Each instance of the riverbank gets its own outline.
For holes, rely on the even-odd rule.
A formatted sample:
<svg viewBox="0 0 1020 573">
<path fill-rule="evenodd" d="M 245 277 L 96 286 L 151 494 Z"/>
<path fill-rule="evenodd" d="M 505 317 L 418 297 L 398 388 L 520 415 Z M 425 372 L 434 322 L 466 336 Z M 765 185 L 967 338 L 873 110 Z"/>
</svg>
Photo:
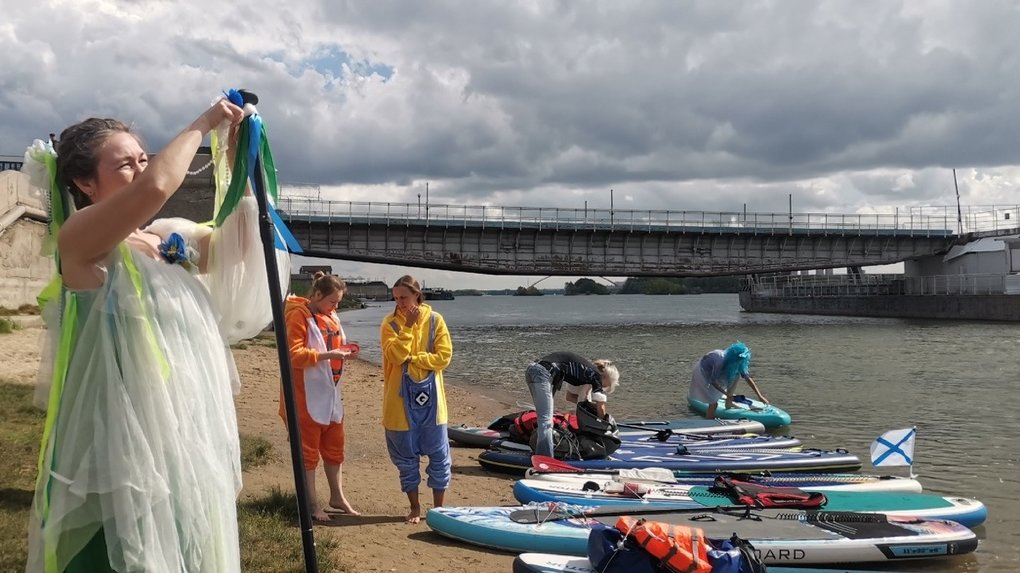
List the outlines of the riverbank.
<svg viewBox="0 0 1020 573">
<path fill-rule="evenodd" d="M 352 361 L 346 370 L 344 384 L 346 455 L 343 474 L 345 495 L 363 516 L 338 516 L 332 524 L 315 526 L 316 539 L 334 538 L 338 543 L 339 572 L 381 572 L 419 570 L 440 570 L 450 572 L 509 571 L 513 555 L 493 553 L 445 539 L 433 533 L 424 522 L 412 526 L 403 522 L 407 511 L 407 499 L 399 490 L 397 474 L 388 457 L 381 422 L 382 369 L 363 361 Z M 264 438 L 273 446 L 267 463 L 245 473 L 241 501 L 263 496 L 274 488 L 293 493 L 294 488 L 287 436 L 278 414 L 279 378 L 276 348 L 265 342 L 241 344 L 233 351 L 243 385 L 236 402 L 240 434 Z M 483 471 L 476 460 L 479 449 L 453 448 L 453 481 L 445 502 L 449 505 L 500 505 L 513 503 L 510 479 Z M 38 369 L 41 328 L 28 327 L 0 337 L 0 369 L 6 382 L 34 385 Z M 452 386 L 447 388 L 451 421 L 486 425 L 494 417 L 509 411 L 510 405 Z M 431 506 L 431 496 L 422 484 L 423 509 Z M 323 475 L 318 480 L 320 498 L 324 500 L 327 492 Z"/>
</svg>

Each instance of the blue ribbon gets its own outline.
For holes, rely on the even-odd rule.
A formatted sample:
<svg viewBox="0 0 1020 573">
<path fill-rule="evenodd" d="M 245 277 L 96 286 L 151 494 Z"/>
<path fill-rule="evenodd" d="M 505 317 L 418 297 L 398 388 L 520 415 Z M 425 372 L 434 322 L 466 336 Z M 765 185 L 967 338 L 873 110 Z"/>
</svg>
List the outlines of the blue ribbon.
<svg viewBox="0 0 1020 573">
<path fill-rule="evenodd" d="M 260 116 L 256 113 L 251 115 L 248 119 L 250 129 L 248 155 L 248 176 L 254 186 L 254 171 L 260 148 L 262 135 L 262 121 Z"/>
<path fill-rule="evenodd" d="M 286 247 L 290 252 L 302 254 L 303 249 L 288 228 L 277 211 L 267 199 L 267 210 L 276 229 L 275 242 L 276 248 L 280 250 L 285 250 L 284 243 L 286 243 Z"/>
<path fill-rule="evenodd" d="M 233 104 L 239 107 L 244 107 L 243 98 L 237 89 L 230 89 L 224 93 L 225 97 Z"/>
<path fill-rule="evenodd" d="M 288 250 L 294 253 L 302 253 L 303 249 L 272 204 L 267 190 L 265 200 L 268 213 L 275 228 L 274 239 L 275 248 L 279 250 Z M 255 167 L 259 154 L 264 133 L 261 117 L 256 113 L 248 117 L 250 132 L 249 130 L 248 161 L 248 176 L 253 190 L 259 188 L 255 182 Z M 233 88 L 224 93 L 228 100 L 239 107 L 243 107 L 243 99 L 240 93 Z"/>
</svg>

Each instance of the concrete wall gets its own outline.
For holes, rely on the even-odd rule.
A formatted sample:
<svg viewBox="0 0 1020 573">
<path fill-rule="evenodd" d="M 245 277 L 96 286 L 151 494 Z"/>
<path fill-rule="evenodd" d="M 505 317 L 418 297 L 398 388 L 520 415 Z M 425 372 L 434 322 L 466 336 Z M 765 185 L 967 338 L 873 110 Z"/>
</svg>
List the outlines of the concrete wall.
<svg viewBox="0 0 1020 573">
<path fill-rule="evenodd" d="M 211 166 L 200 174 L 187 176 L 182 186 L 168 201 L 155 218 L 182 217 L 197 222 L 204 222 L 212 219 L 215 192 Z M 209 155 L 203 154 L 197 154 L 193 160 L 189 170 L 194 171 L 204 166 L 209 160 Z"/>
<path fill-rule="evenodd" d="M 1007 272 L 1008 266 L 1008 253 L 1005 249 L 998 251 L 988 251 L 972 252 L 954 258 L 947 262 L 943 262 L 943 256 L 923 257 L 913 261 L 905 261 L 904 272 L 907 276 L 923 276 L 973 274 L 997 274 Z"/>
<path fill-rule="evenodd" d="M 891 317 L 898 318 L 986 320 L 1020 322 L 1020 295 L 954 295 L 922 296 L 906 295 L 784 298 L 752 296 L 747 290 L 739 294 L 741 307 L 745 310 L 754 312 L 848 316 Z"/>
<path fill-rule="evenodd" d="M 0 307 L 15 308 L 24 304 L 36 304 L 36 296 L 51 279 L 54 271 L 51 258 L 41 255 L 48 231 L 45 223 L 47 207 L 43 193 L 32 190 L 25 175 L 17 171 L 2 171 L 0 175 L 0 223 L 4 222 L 4 217 L 20 207 L 25 207 L 26 212 L 12 223 L 0 229 Z M 200 222 L 211 219 L 214 195 L 212 170 L 208 169 L 200 174 L 187 177 L 182 187 L 161 210 L 157 217 L 183 217 Z M 192 164 L 191 170 L 197 169 L 208 162 L 208 155 L 197 155 Z"/>
<path fill-rule="evenodd" d="M 0 231 L 0 307 L 16 308 L 24 304 L 36 304 L 36 296 L 49 281 L 53 274 L 52 259 L 41 254 L 47 234 L 47 225 L 41 220 L 45 218 L 45 202 L 40 193 L 33 193 L 28 184 L 28 177 L 17 171 L 0 171 L 0 219 L 14 210 L 24 206 L 25 211 L 18 219 Z"/>
</svg>

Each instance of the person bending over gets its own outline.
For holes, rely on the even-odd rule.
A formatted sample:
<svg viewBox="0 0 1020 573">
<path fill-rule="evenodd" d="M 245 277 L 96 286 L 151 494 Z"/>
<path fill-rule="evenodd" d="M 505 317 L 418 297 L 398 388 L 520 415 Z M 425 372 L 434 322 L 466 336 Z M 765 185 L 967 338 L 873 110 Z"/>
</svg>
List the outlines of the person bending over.
<svg viewBox="0 0 1020 573">
<path fill-rule="evenodd" d="M 567 397 L 568 401 L 577 402 L 580 397 L 588 397 L 594 404 L 598 415 L 604 419 L 607 414 L 606 403 L 608 394 L 612 393 L 619 385 L 619 374 L 617 368 L 611 361 L 602 359 L 591 361 L 573 352 L 554 352 L 543 357 L 530 364 L 525 371 L 525 379 L 533 400 L 538 419 L 536 448 L 535 454 L 553 457 L 553 437 L 552 426 L 554 410 L 553 396 L 565 382 L 568 386 Z"/>
<path fill-rule="evenodd" d="M 695 363 L 689 388 L 689 398 L 704 402 L 708 405 L 705 417 L 710 420 L 715 417 L 719 399 L 725 397 L 725 409 L 733 408 L 732 399 L 737 382 L 742 378 L 746 380 L 762 403 L 769 404 L 748 372 L 752 352 L 747 346 L 738 341 L 723 350 L 718 349 L 708 352 Z"/>
</svg>

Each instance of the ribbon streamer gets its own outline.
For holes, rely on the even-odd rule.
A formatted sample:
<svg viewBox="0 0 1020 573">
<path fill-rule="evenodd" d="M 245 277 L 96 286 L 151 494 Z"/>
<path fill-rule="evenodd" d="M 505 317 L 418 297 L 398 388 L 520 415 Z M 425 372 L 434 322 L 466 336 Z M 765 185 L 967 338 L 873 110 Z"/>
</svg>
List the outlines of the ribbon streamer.
<svg viewBox="0 0 1020 573">
<path fill-rule="evenodd" d="M 234 153 L 234 163 L 229 186 L 215 212 L 214 224 L 219 227 L 234 210 L 244 195 L 246 184 L 249 180 L 253 189 L 257 188 L 255 178 L 260 176 L 265 184 L 268 211 L 275 229 L 275 248 L 301 254 L 303 250 L 273 205 L 279 200 L 279 192 L 275 166 L 270 148 L 266 126 L 257 112 L 248 116 L 239 126 L 236 149 Z M 236 105 L 244 106 L 243 98 L 237 90 L 232 89 L 225 93 L 227 99 Z M 255 167 L 261 153 L 262 163 L 261 173 L 255 173 Z"/>
</svg>

